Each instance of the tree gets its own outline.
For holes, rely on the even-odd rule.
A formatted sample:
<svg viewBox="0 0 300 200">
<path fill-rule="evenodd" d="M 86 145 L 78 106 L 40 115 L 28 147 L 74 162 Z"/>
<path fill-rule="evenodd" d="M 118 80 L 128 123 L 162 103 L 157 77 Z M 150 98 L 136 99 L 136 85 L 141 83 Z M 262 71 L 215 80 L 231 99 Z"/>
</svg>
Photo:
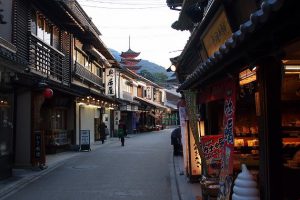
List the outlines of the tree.
<svg viewBox="0 0 300 200">
<path fill-rule="evenodd" d="M 149 80 L 153 82 L 155 82 L 155 79 L 152 73 L 144 69 L 145 70 L 142 70 L 139 72 L 139 76 L 140 75 Z"/>
<path fill-rule="evenodd" d="M 164 85 L 166 82 L 168 78 L 168 76 L 162 72 L 158 72 L 160 73 L 154 73 L 155 82 L 154 80 L 154 82 L 160 85 Z"/>
</svg>

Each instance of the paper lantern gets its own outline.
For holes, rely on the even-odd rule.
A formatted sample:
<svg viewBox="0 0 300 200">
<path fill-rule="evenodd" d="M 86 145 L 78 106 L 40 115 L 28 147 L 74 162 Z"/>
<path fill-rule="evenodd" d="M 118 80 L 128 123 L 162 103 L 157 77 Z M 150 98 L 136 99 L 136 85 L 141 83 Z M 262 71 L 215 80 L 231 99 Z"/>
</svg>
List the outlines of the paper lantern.
<svg viewBox="0 0 300 200">
<path fill-rule="evenodd" d="M 53 95 L 53 90 L 49 88 L 45 88 L 43 92 L 44 97 L 47 98 L 51 98 Z"/>
</svg>

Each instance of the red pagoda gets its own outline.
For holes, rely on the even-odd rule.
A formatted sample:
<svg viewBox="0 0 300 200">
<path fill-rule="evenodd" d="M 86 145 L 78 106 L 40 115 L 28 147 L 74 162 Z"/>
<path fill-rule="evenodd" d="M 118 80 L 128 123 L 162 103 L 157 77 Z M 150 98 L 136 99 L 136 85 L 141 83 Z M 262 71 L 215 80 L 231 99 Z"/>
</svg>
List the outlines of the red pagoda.
<svg viewBox="0 0 300 200">
<path fill-rule="evenodd" d="M 137 66 L 137 62 L 138 63 L 142 60 L 140 59 L 136 59 L 137 56 L 139 56 L 140 52 L 134 52 L 130 47 L 130 36 L 129 39 L 129 48 L 126 52 L 122 52 L 120 56 L 121 56 L 121 62 L 120 62 L 123 66 L 124 67 L 136 73 L 141 67 L 142 66 Z"/>
</svg>

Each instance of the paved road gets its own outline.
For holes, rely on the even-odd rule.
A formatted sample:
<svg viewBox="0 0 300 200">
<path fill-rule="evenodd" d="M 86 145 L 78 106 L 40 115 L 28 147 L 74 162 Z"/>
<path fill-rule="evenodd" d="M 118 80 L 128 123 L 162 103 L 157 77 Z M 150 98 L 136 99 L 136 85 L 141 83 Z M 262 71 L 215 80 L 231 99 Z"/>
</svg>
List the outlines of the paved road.
<svg viewBox="0 0 300 200">
<path fill-rule="evenodd" d="M 7 198 L 7 200 L 33 200 L 37 199 L 50 200 L 61 199 L 65 200 L 72 199 L 87 199 L 91 200 L 95 199 L 108 200 L 171 200 L 170 169 L 171 163 L 172 147 L 170 144 L 170 129 L 157 132 L 142 134 L 138 134 L 126 139 L 124 148 L 119 142 L 108 143 L 90 152 L 85 152 L 77 156 L 70 159 L 64 164 L 33 182 L 28 185 Z"/>
</svg>

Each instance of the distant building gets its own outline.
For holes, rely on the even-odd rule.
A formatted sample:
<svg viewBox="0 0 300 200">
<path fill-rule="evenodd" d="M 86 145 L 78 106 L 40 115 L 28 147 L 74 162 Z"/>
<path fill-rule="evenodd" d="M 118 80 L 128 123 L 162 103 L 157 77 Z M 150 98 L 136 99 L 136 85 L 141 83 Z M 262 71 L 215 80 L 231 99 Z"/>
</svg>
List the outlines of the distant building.
<svg viewBox="0 0 300 200">
<path fill-rule="evenodd" d="M 122 52 L 120 56 L 121 56 L 121 62 L 120 62 L 123 67 L 132 71 L 136 73 L 141 67 L 136 65 L 142 60 L 140 59 L 136 59 L 136 57 L 138 57 L 140 53 L 141 52 L 136 52 L 132 50 L 131 51 L 130 44 L 130 36 L 129 39 L 129 48 L 126 52 Z"/>
</svg>

